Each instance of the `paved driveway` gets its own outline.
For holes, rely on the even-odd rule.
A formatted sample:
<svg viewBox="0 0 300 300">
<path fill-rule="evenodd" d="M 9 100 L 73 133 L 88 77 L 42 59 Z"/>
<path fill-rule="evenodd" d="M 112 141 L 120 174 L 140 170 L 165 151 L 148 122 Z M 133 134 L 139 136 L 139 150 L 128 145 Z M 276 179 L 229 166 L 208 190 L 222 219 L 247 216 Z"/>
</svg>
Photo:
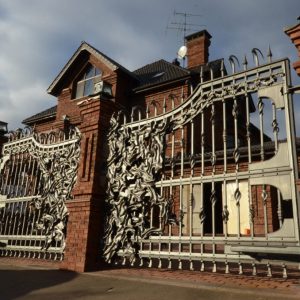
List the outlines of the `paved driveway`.
<svg viewBox="0 0 300 300">
<path fill-rule="evenodd" d="M 99 271 L 99 272 L 79 274 L 77 273 L 31 266 L 22 266 L 0 265 L 0 300 L 21 299 L 40 300 L 79 299 L 136 300 L 134 299 L 145 300 L 151 299 L 160 300 L 168 299 L 177 300 L 191 299 L 216 300 L 229 300 L 241 299 L 245 300 L 286 299 L 300 299 L 300 290 L 295 289 L 293 292 L 288 292 L 272 290 L 262 290 L 239 288 L 231 288 L 210 284 L 206 285 L 202 284 L 177 280 L 165 280 L 152 278 L 130 277 L 126 278 L 118 275 L 116 272 L 112 275 Z"/>
</svg>

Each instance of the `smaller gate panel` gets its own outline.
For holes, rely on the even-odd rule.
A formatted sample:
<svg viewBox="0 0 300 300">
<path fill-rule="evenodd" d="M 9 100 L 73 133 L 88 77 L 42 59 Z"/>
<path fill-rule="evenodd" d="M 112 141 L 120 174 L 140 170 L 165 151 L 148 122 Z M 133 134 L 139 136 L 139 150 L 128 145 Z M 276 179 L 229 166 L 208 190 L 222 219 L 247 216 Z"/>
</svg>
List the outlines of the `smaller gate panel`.
<svg viewBox="0 0 300 300">
<path fill-rule="evenodd" d="M 67 134 L 61 131 L 37 134 L 28 129 L 16 131 L 10 134 L 10 141 L 3 146 L 3 156 L 0 161 L 0 251 L 2 256 L 34 257 L 41 258 L 62 259 L 65 246 L 65 235 L 68 213 L 65 203 L 71 196 L 71 192 L 76 180 L 80 149 L 80 132 L 76 129 L 72 129 Z"/>
</svg>

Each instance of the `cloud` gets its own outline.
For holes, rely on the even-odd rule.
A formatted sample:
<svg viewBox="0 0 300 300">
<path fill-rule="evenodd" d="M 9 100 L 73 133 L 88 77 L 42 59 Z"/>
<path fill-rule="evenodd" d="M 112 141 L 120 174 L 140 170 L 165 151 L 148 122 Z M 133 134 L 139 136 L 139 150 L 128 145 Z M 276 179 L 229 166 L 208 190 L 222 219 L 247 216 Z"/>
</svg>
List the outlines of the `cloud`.
<svg viewBox="0 0 300 300">
<path fill-rule="evenodd" d="M 53 106 L 56 99 L 46 94 L 47 88 L 84 39 L 88 42 L 127 68 L 133 70 L 161 58 L 172 61 L 183 41 L 182 31 L 166 30 L 167 25 L 172 22 L 179 23 L 184 20 L 178 15 L 174 16 L 174 10 L 200 15 L 188 18 L 189 22 L 196 24 L 206 24 L 198 29 L 206 28 L 213 35 L 210 53 L 211 60 L 222 57 L 228 58 L 231 53 L 241 58 L 246 53 L 250 61 L 252 48 L 257 47 L 266 52 L 270 43 L 275 57 L 289 56 L 293 62 L 296 58 L 296 50 L 283 31 L 283 27 L 295 24 L 299 7 L 298 0 L 277 1 L 269 0 L 200 0 L 172 0 L 168 1 L 154 0 L 150 1 L 130 0 L 88 0 L 84 1 L 76 0 L 69 1 L 65 0 L 16 0 L 12 1 L 0 0 L 0 119 L 9 123 L 10 128 L 19 127 L 22 120 L 46 108 Z"/>
</svg>

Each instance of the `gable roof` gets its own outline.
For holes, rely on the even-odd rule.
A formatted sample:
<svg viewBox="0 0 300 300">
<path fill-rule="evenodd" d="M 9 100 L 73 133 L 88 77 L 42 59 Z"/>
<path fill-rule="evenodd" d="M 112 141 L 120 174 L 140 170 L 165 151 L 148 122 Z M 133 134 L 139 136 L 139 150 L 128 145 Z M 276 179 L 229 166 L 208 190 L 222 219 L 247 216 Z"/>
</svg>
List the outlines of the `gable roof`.
<svg viewBox="0 0 300 300">
<path fill-rule="evenodd" d="M 47 90 L 48 93 L 52 95 L 57 96 L 57 91 L 59 84 L 64 77 L 68 76 L 68 72 L 72 66 L 75 61 L 82 55 L 87 53 L 93 55 L 103 63 L 110 69 L 113 71 L 119 69 L 131 76 L 134 76 L 131 72 L 124 67 L 119 64 L 89 44 L 84 41 L 83 41 L 79 47 L 72 56 L 67 63 L 59 73 L 50 85 Z"/>
<path fill-rule="evenodd" d="M 186 69 L 161 59 L 153 63 L 144 66 L 132 72 L 137 78 L 139 81 L 139 85 L 133 90 L 136 91 L 141 90 L 158 84 L 167 82 L 182 78 L 182 79 L 189 76 L 191 72 Z"/>
<path fill-rule="evenodd" d="M 33 123 L 37 122 L 41 120 L 47 120 L 45 119 L 56 118 L 57 106 L 58 105 L 54 106 L 45 110 L 23 120 L 22 123 L 25 124 L 29 125 Z"/>
</svg>

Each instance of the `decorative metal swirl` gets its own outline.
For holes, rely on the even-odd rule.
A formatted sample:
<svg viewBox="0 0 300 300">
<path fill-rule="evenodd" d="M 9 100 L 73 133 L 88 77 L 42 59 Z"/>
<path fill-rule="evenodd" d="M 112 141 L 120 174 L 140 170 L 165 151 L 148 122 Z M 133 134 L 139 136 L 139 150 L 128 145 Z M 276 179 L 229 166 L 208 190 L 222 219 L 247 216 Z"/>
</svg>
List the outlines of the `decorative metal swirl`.
<svg viewBox="0 0 300 300">
<path fill-rule="evenodd" d="M 239 206 L 240 204 L 241 197 L 241 193 L 238 187 L 237 187 L 234 193 L 234 197 L 236 202 L 236 205 Z"/>
<path fill-rule="evenodd" d="M 229 215 L 228 206 L 226 205 L 225 204 L 222 212 L 222 218 L 225 224 L 227 224 L 227 223 L 229 219 Z"/>
<path fill-rule="evenodd" d="M 107 262 L 112 260 L 119 250 L 123 250 L 128 256 L 133 256 L 137 253 L 139 245 L 138 238 L 146 238 L 151 234 L 159 234 L 162 228 L 157 228 L 151 225 L 151 210 L 156 206 L 159 208 L 161 219 L 164 224 L 168 223 L 170 209 L 168 201 L 157 192 L 155 183 L 159 178 L 162 169 L 163 161 L 163 151 L 164 147 L 163 143 L 167 125 L 166 123 L 150 123 L 135 131 L 131 131 L 131 129 L 120 125 L 119 119 L 119 115 L 111 117 L 111 129 L 108 135 L 108 143 L 110 151 L 110 155 L 108 159 L 108 180 L 107 197 L 106 202 L 108 206 L 108 218 L 106 223 L 105 238 L 104 257 Z"/>
</svg>

